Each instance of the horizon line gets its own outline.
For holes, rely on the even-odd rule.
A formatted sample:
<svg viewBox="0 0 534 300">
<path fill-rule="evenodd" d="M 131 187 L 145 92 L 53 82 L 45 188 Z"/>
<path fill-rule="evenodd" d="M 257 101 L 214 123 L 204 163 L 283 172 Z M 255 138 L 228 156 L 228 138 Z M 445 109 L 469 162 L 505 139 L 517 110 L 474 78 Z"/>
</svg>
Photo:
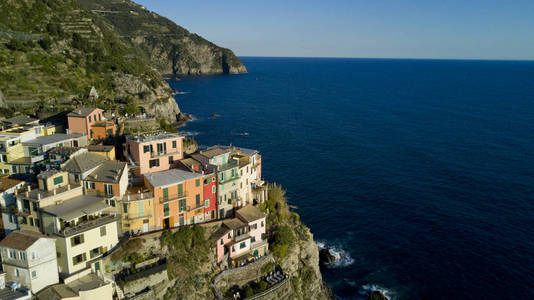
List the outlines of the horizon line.
<svg viewBox="0 0 534 300">
<path fill-rule="evenodd" d="M 236 55 L 237 57 L 264 58 L 305 58 L 328 59 L 358 59 L 381 60 L 439 60 L 446 61 L 444 60 L 459 61 L 506 61 L 510 62 L 514 61 L 521 62 L 534 62 L 534 58 L 526 58 L 522 59 L 514 58 L 424 58 L 412 57 L 414 58 L 406 57 L 400 57 L 396 58 L 392 57 L 353 57 L 331 56 L 276 56 L 246 55 Z"/>
</svg>

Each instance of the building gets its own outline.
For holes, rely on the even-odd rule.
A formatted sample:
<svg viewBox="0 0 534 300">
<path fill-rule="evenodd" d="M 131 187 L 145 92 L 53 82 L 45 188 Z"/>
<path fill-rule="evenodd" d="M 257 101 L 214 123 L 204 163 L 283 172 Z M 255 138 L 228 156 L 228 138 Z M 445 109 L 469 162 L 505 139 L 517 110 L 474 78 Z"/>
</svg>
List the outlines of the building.
<svg viewBox="0 0 534 300">
<path fill-rule="evenodd" d="M 20 283 L 11 281 L 6 284 L 6 273 L 1 271 L 0 276 L 0 299 L 13 300 L 28 300 L 32 299 L 32 295 L 31 290 L 26 287 L 20 287 Z"/>
<path fill-rule="evenodd" d="M 14 117 L 3 120 L 2 122 L 6 128 L 9 128 L 21 126 L 34 126 L 39 124 L 39 119 L 32 118 L 27 116 L 28 115 L 19 115 Z"/>
<path fill-rule="evenodd" d="M 160 228 L 156 223 L 154 217 L 154 193 L 143 185 L 139 186 L 135 186 L 127 190 L 127 194 L 123 196 L 120 204 L 121 212 L 121 218 L 122 232 L 125 233 L 127 232 L 131 235 L 153 231 Z"/>
<path fill-rule="evenodd" d="M 87 136 L 79 133 L 65 134 L 60 133 L 46 136 L 41 136 L 31 140 L 22 143 L 23 147 L 24 157 L 27 163 L 22 165 L 32 168 L 36 164 L 43 162 L 48 156 L 48 152 L 56 147 L 60 147 L 64 146 L 71 147 L 82 147 L 87 145 Z"/>
<path fill-rule="evenodd" d="M 127 155 L 131 162 L 138 168 L 141 175 L 156 172 L 168 170 L 174 167 L 175 162 L 183 158 L 183 149 L 182 145 L 184 136 L 178 134 L 162 132 L 151 134 L 147 134 L 136 136 L 126 136 L 126 143 Z"/>
<path fill-rule="evenodd" d="M 92 136 L 91 131 L 92 127 L 96 122 L 104 120 L 103 114 L 103 110 L 98 108 L 91 108 L 86 107 L 82 108 L 76 109 L 67 115 L 68 123 L 68 127 L 71 133 L 79 133 L 87 135 L 90 139 Z"/>
<path fill-rule="evenodd" d="M 145 176 L 145 185 L 153 192 L 154 198 L 154 217 L 157 228 L 167 228 L 174 227 L 196 223 L 199 219 L 199 215 L 203 215 L 204 211 L 203 193 L 202 174 L 190 172 L 178 169 L 172 169 L 170 170 L 147 174 Z"/>
<path fill-rule="evenodd" d="M 81 184 L 70 183 L 69 176 L 67 172 L 55 170 L 48 170 L 40 173 L 37 177 L 38 187 L 32 190 L 28 185 L 26 190 L 16 190 L 15 195 L 17 203 L 18 219 L 20 229 L 42 232 L 42 214 L 41 209 L 47 206 L 54 205 L 71 198 L 83 195 L 83 190 Z"/>
<path fill-rule="evenodd" d="M 8 280 L 12 280 L 30 288 L 33 294 L 49 285 L 58 283 L 59 279 L 57 266 L 55 239 L 46 236 L 32 231 L 17 230 L 12 232 L 4 239 L 0 243 L 0 252 L 2 260 L 2 266 Z"/>
<path fill-rule="evenodd" d="M 240 178 L 239 198 L 241 199 L 241 205 L 244 205 L 262 203 L 267 199 L 267 186 L 261 178 L 261 156 L 257 150 L 243 148 L 231 147 L 232 151 L 232 157 L 240 162 L 238 170 Z"/>
<path fill-rule="evenodd" d="M 206 221 L 216 219 L 217 207 L 217 181 L 216 175 L 213 168 L 206 168 L 202 163 L 198 161 L 193 158 L 186 158 L 179 161 L 177 167 L 178 168 L 192 172 L 204 174 L 203 185 L 203 200 L 205 204 L 203 220 L 201 221 Z"/>
<path fill-rule="evenodd" d="M 101 300 L 111 300 L 113 296 L 113 288 L 111 282 L 103 280 L 89 269 L 87 269 L 64 279 L 64 283 L 53 285 L 46 288 L 36 294 L 38 300 L 92 300 L 96 299 Z"/>
<path fill-rule="evenodd" d="M 25 157 L 22 143 L 32 140 L 43 135 L 43 126 L 39 125 L 35 126 L 29 126 L 21 127 L 21 126 L 10 128 L 6 130 L 0 131 L 0 171 L 4 174 L 16 174 L 18 173 L 31 174 L 31 163 L 28 157 Z"/>
<path fill-rule="evenodd" d="M 106 138 L 115 136 L 117 132 L 117 128 L 116 124 L 112 121 L 99 121 L 93 123 L 90 131 L 91 133 L 90 138 L 93 139 L 104 139 Z"/>
<path fill-rule="evenodd" d="M 74 156 L 85 153 L 89 150 L 85 148 L 74 147 L 68 146 L 57 146 L 48 152 L 48 161 L 50 166 L 59 166 Z"/>
<path fill-rule="evenodd" d="M 12 231 L 19 229 L 18 222 L 18 218 L 16 212 L 16 200 L 14 192 L 24 186 L 25 182 L 23 181 L 12 179 L 5 177 L 0 177 L 0 206 L 1 210 L 0 227 L 0 238 L 2 238 L 9 234 Z"/>
<path fill-rule="evenodd" d="M 61 165 L 61 169 L 69 173 L 70 181 L 74 183 L 81 184 L 82 180 L 84 179 L 101 165 L 107 158 L 101 155 L 89 152 L 86 152 L 76 156 L 72 157 L 63 164 Z"/>
<path fill-rule="evenodd" d="M 217 177 L 217 195 L 218 199 L 217 204 L 218 214 L 217 216 L 219 219 L 231 217 L 233 215 L 234 209 L 238 205 L 240 200 L 238 190 L 239 189 L 240 177 L 238 171 L 239 162 L 231 157 L 232 149 L 216 146 L 192 155 L 192 157 L 206 166 L 206 169 L 214 169 Z"/>
<path fill-rule="evenodd" d="M 116 160 L 115 147 L 111 145 L 89 145 L 88 147 L 87 145 L 87 150 L 92 153 L 100 155 L 110 160 Z"/>
<path fill-rule="evenodd" d="M 213 242 L 216 243 L 215 249 L 216 249 L 217 262 L 226 264 L 228 261 L 233 266 L 240 266 L 242 262 L 247 261 L 253 257 L 257 257 L 265 255 L 268 251 L 268 243 L 265 236 L 266 228 L 266 216 L 258 209 L 250 204 L 236 211 L 236 218 L 223 221 L 221 227 L 216 231 L 212 237 Z"/>
<path fill-rule="evenodd" d="M 116 201 L 122 198 L 125 194 L 128 187 L 128 170 L 127 163 L 114 160 L 107 160 L 103 162 L 94 170 L 90 174 L 84 178 L 83 183 L 84 181 L 85 194 L 103 197 L 114 207 L 116 206 Z"/>
<path fill-rule="evenodd" d="M 118 244 L 118 231 L 120 216 L 116 214 L 108 212 L 111 206 L 105 202 L 104 198 L 92 196 L 81 195 L 41 208 L 42 213 L 43 233 L 55 237 L 59 271 L 63 277 L 88 268 L 98 271 L 101 267 L 100 258 L 111 249 Z"/>
<path fill-rule="evenodd" d="M 251 238 L 250 243 L 250 254 L 255 257 L 262 256 L 266 254 L 268 250 L 268 246 L 266 234 L 266 214 L 260 211 L 256 206 L 251 205 L 247 205 L 236 211 L 236 217 L 248 225 L 248 231 Z"/>
</svg>

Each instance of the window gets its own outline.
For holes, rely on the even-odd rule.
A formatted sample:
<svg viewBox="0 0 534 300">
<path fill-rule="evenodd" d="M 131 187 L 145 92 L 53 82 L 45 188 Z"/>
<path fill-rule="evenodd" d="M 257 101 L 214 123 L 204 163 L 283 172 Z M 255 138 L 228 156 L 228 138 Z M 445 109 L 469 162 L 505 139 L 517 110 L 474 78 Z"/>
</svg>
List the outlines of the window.
<svg viewBox="0 0 534 300">
<path fill-rule="evenodd" d="M 16 250 L 10 250 L 9 255 L 10 258 L 12 259 L 16 259 Z"/>
<path fill-rule="evenodd" d="M 232 252 L 235 252 L 235 246 L 232 246 Z"/>
<path fill-rule="evenodd" d="M 74 257 L 73 258 L 73 264 L 76 265 L 85 261 L 86 261 L 86 253 L 83 253 L 78 255 Z"/>
<path fill-rule="evenodd" d="M 101 253 L 102 255 L 102 247 L 98 247 L 93 249 L 90 251 L 90 257 L 91 259 L 96 257 L 100 255 Z"/>
<path fill-rule="evenodd" d="M 240 249 L 242 249 L 246 247 L 246 242 L 242 242 L 241 244 L 240 242 Z"/>
<path fill-rule="evenodd" d="M 82 234 L 75 236 L 71 238 L 71 246 L 73 247 L 82 244 L 84 241 L 84 235 Z"/>
<path fill-rule="evenodd" d="M 169 216 L 169 204 L 167 203 L 165 204 L 164 205 L 164 216 Z"/>
<path fill-rule="evenodd" d="M 89 123 L 93 122 L 92 121 L 92 116 L 89 116 Z"/>
<path fill-rule="evenodd" d="M 21 271 L 20 273 L 19 268 L 18 270 L 16 267 L 15 272 L 16 277 L 20 277 L 21 275 Z"/>
<path fill-rule="evenodd" d="M 152 159 L 154 160 L 150 160 L 149 163 L 149 167 L 151 168 L 155 167 L 159 167 L 160 166 L 159 159 Z"/>
<path fill-rule="evenodd" d="M 94 182 L 86 181 L 86 188 L 89 189 L 95 189 L 95 184 Z"/>
<path fill-rule="evenodd" d="M 220 181 L 223 181 L 224 179 L 224 172 L 220 174 Z"/>
<path fill-rule="evenodd" d="M 105 184 L 105 191 L 106 195 L 113 195 L 113 185 L 111 184 Z"/>
<path fill-rule="evenodd" d="M 5 155 L 2 155 L 2 160 L 3 162 L 7 162 L 7 155 L 3 154 Z"/>
<path fill-rule="evenodd" d="M 184 195 L 183 194 L 183 184 L 178 184 L 177 189 L 179 197 L 180 196 Z"/>
<path fill-rule="evenodd" d="M 200 185 L 200 179 L 196 179 L 195 184 L 196 187 L 199 187 Z"/>
<path fill-rule="evenodd" d="M 63 183 L 63 176 L 59 176 L 53 179 L 54 186 L 55 185 Z"/>
<path fill-rule="evenodd" d="M 149 145 L 145 145 L 144 147 L 143 145 L 143 153 L 146 153 L 150 151 L 150 146 Z"/>
<path fill-rule="evenodd" d="M 168 188 L 165 188 L 162 190 L 163 194 L 163 200 L 166 201 L 168 200 Z"/>
<path fill-rule="evenodd" d="M 228 239 L 232 238 L 231 237 L 231 235 L 230 231 L 227 235 Z"/>
<path fill-rule="evenodd" d="M 200 194 L 197 194 L 196 197 L 196 207 L 199 207 L 201 202 L 200 201 Z"/>
<path fill-rule="evenodd" d="M 235 172 L 233 168 L 231 171 L 231 178 L 234 178 L 235 174 Z"/>
<path fill-rule="evenodd" d="M 33 273 L 31 275 L 32 279 L 36 279 L 37 277 L 37 271 L 35 270 L 31 272 Z"/>
<path fill-rule="evenodd" d="M 255 243 L 256 241 L 256 240 L 255 236 L 252 236 L 251 239 L 251 243 Z"/>
<path fill-rule="evenodd" d="M 205 207 L 208 208 L 209 206 L 209 200 L 205 200 Z"/>
<path fill-rule="evenodd" d="M 216 193 L 216 186 L 214 186 L 216 185 L 212 186 L 212 193 Z"/>
<path fill-rule="evenodd" d="M 124 203 L 123 206 L 123 212 L 126 213 L 128 212 L 128 205 Z"/>
<path fill-rule="evenodd" d="M 38 258 L 39 256 L 38 257 L 38 252 L 33 251 L 31 255 L 32 259 L 33 260 Z"/>
<path fill-rule="evenodd" d="M 215 182 L 216 178 L 214 177 L 212 177 L 211 181 L 212 179 L 212 182 Z"/>
<path fill-rule="evenodd" d="M 264 227 L 264 221 L 261 221 L 261 227 Z"/>
<path fill-rule="evenodd" d="M 101 228 L 100 226 L 100 236 L 105 236 L 106 234 L 106 226 L 102 226 Z"/>
<path fill-rule="evenodd" d="M 220 241 L 220 245 L 223 245 L 224 243 L 224 239 L 221 238 Z"/>
<path fill-rule="evenodd" d="M 174 162 L 173 156 L 172 155 L 168 157 L 169 164 L 172 165 Z"/>
<path fill-rule="evenodd" d="M 175 148 L 177 147 L 177 142 L 176 141 L 172 141 L 172 147 Z"/>
<path fill-rule="evenodd" d="M 33 218 L 30 217 L 29 220 L 30 226 L 34 226 L 34 223 Z"/>
</svg>

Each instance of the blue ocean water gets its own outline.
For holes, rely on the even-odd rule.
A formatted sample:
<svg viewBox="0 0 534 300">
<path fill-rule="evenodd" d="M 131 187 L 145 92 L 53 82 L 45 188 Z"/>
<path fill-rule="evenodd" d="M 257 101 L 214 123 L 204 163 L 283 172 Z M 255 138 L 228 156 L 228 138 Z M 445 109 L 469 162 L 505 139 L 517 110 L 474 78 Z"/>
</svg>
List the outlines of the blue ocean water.
<svg viewBox="0 0 534 300">
<path fill-rule="evenodd" d="M 181 109 L 197 118 L 182 129 L 192 133 L 201 145 L 230 144 L 259 149 L 263 156 L 263 174 L 268 181 L 280 183 L 286 188 L 291 203 L 315 235 L 315 239 L 344 252 L 344 263 L 323 269 L 323 276 L 340 299 L 359 299 L 362 290 L 373 288 L 385 290 L 394 299 L 534 299 L 534 104 L 534 62 L 353 59 L 262 58 L 244 57 L 243 61 L 250 72 L 244 75 L 193 77 L 171 82 L 171 86 L 189 93 L 176 96 Z M 210 117 L 215 112 L 219 117 Z"/>
</svg>

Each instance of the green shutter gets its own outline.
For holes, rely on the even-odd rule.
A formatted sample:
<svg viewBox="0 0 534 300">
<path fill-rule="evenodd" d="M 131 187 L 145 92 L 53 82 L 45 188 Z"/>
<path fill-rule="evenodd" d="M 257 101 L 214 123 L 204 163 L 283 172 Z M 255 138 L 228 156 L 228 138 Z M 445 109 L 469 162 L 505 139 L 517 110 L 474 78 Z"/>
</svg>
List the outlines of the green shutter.
<svg viewBox="0 0 534 300">
<path fill-rule="evenodd" d="M 142 201 L 137 203 L 138 207 L 138 216 L 144 216 L 144 204 Z"/>
<path fill-rule="evenodd" d="M 123 212 L 126 213 L 128 212 L 128 205 L 127 204 L 123 204 Z"/>
<path fill-rule="evenodd" d="M 164 214 L 165 218 L 167 216 L 169 216 L 169 204 L 167 203 L 168 204 L 164 204 Z"/>
<path fill-rule="evenodd" d="M 62 183 L 63 183 L 63 178 L 64 177 L 60 176 L 53 179 L 54 186 L 55 185 Z"/>
<path fill-rule="evenodd" d="M 168 200 L 168 188 L 164 188 L 163 191 L 163 199 L 164 201 Z"/>
<path fill-rule="evenodd" d="M 183 195 L 183 184 L 178 184 L 178 194 L 179 196 Z"/>
<path fill-rule="evenodd" d="M 196 183 L 195 181 L 196 187 L 198 187 L 200 186 L 200 179 L 196 179 Z"/>
</svg>

